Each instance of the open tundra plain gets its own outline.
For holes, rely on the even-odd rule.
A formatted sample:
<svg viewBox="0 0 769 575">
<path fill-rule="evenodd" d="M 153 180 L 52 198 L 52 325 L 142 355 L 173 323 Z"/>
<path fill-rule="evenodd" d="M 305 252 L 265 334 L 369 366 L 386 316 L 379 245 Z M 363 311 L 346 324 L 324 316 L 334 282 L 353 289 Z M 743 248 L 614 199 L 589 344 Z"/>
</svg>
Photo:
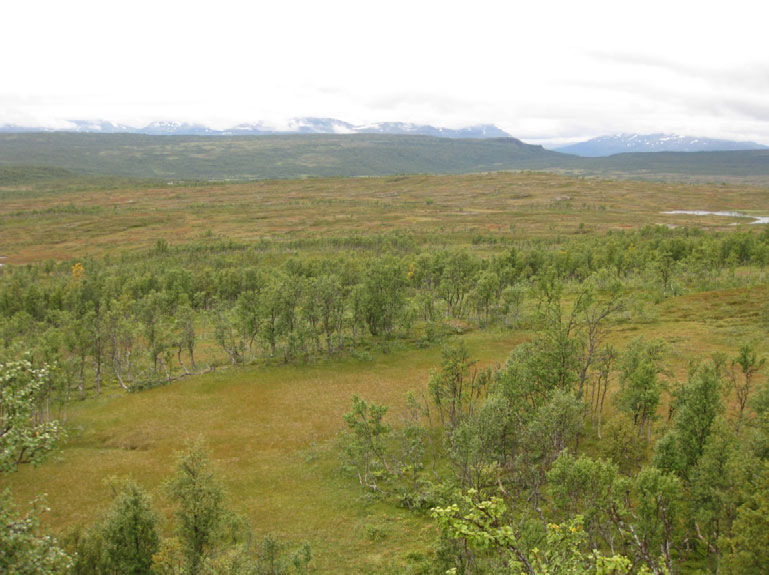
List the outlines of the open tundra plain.
<svg viewBox="0 0 769 575">
<path fill-rule="evenodd" d="M 757 355 L 750 397 L 763 397 L 769 288 L 769 231 L 746 216 L 769 216 L 769 187 L 720 182 L 652 182 L 525 172 L 270 180 L 229 183 L 139 179 L 73 173 L 64 168 L 0 168 L 0 298 L 3 358 L 22 357 L 59 366 L 40 412 L 63 423 L 68 435 L 40 466 L 24 465 L 0 477 L 22 506 L 44 492 L 50 512 L 42 514 L 42 527 L 74 549 L 73 530 L 85 530 L 104 515 L 115 495 L 108 478 L 131 478 L 152 496 L 163 538 L 174 534 L 174 504 L 165 485 L 175 470 L 175 454 L 202 436 L 228 505 L 248 521 L 257 539 L 271 533 L 290 550 L 307 540 L 312 548 L 311 570 L 318 573 L 434 573 L 459 565 L 494 573 L 499 555 L 479 549 L 468 564 L 466 548 L 449 545 L 430 509 L 447 506 L 470 487 L 489 497 L 501 495 L 522 523 L 521 545 L 529 551 L 546 540 L 530 500 L 534 491 L 550 523 L 566 522 L 589 504 L 575 495 L 574 506 L 561 505 L 552 469 L 557 458 L 576 454 L 611 461 L 630 482 L 654 463 L 676 486 L 676 517 L 644 516 L 654 551 L 645 555 L 628 540 L 614 550 L 659 568 L 661 542 L 669 536 L 668 558 L 682 573 L 711 568 L 737 547 L 742 506 L 758 505 L 748 484 L 719 486 L 719 496 L 729 493 L 718 529 L 712 516 L 693 524 L 690 511 L 707 500 L 699 483 L 717 443 L 763 445 L 765 406 L 739 400 L 744 373 L 736 359 L 745 344 Z M 514 401 L 504 383 L 513 381 L 511 351 L 533 341 L 532 358 L 545 346 L 563 344 L 561 361 L 545 355 L 522 379 L 560 387 L 581 407 L 571 428 L 553 434 L 522 416 L 506 440 L 485 432 L 478 415 L 495 396 L 542 411 L 553 398 L 544 387 L 533 387 Z M 670 447 L 688 432 L 678 415 L 708 371 L 714 353 L 720 384 L 712 419 L 701 426 L 698 446 L 666 461 L 659 441 Z M 388 470 L 349 446 L 354 427 L 345 421 L 353 395 L 389 407 L 384 419 L 392 429 L 381 438 Z M 458 392 L 456 423 L 435 390 L 448 353 L 462 344 L 473 364 L 461 374 L 467 382 L 487 367 L 497 374 L 482 392 Z M 630 349 L 637 341 L 660 343 L 640 353 L 654 364 L 643 398 L 628 398 L 636 374 Z M 626 522 L 641 521 L 643 491 L 633 491 Z M 743 472 L 762 478 L 763 452 L 757 446 Z M 324 328 L 322 287 L 327 280 L 335 314 Z M 598 512 L 589 520 L 604 521 L 617 541 L 629 535 Z M 598 357 L 610 344 L 617 359 L 601 372 Z M 590 340 L 590 323 L 603 308 L 599 339 Z M 518 441 L 541 444 L 536 455 L 511 445 Z M 590 543 L 610 553 L 596 526 Z M 482 438 L 462 445 L 457 428 Z M 733 217 L 686 212 L 737 212 Z M 538 469 L 537 481 L 519 470 Z"/>
</svg>

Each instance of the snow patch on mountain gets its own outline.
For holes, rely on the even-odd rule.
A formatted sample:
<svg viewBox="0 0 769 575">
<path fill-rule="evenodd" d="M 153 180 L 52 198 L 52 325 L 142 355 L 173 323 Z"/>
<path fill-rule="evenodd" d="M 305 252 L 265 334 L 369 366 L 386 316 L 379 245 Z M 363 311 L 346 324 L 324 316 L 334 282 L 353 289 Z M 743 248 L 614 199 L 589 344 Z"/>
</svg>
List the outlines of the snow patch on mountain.
<svg viewBox="0 0 769 575">
<path fill-rule="evenodd" d="M 269 124 L 262 122 L 244 123 L 222 130 L 213 129 L 205 125 L 172 121 L 156 121 L 141 127 L 133 127 L 108 121 L 76 120 L 70 121 L 66 128 L 25 127 L 14 125 L 0 125 L 0 132 L 12 133 L 61 131 L 95 133 L 134 133 L 154 135 L 272 135 L 299 134 L 386 134 L 423 135 L 450 138 L 507 138 L 511 135 L 493 125 L 485 124 L 456 129 L 401 122 L 384 122 L 356 125 L 333 118 L 300 117 L 291 119 L 279 124 Z"/>
</svg>

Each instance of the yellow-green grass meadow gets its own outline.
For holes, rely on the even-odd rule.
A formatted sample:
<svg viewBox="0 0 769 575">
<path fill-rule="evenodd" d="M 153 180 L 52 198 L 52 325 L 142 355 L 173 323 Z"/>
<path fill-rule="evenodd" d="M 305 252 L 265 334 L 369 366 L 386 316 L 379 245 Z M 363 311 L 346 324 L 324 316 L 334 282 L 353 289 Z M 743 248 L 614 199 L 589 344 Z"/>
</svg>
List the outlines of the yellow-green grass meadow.
<svg viewBox="0 0 769 575">
<path fill-rule="evenodd" d="M 765 188 L 722 184 L 659 183 L 578 178 L 541 173 L 499 173 L 453 176 L 424 175 L 375 178 L 283 180 L 232 184 L 147 186 L 98 190 L 90 189 L 40 194 L 22 189 L 11 191 L 0 204 L 0 253 L 13 263 L 98 255 L 153 245 L 159 238 L 175 244 L 212 236 L 249 242 L 265 239 L 280 241 L 401 231 L 425 235 L 446 243 L 469 243 L 475 233 L 506 240 L 635 229 L 647 224 L 684 225 L 726 230 L 733 224 L 751 226 L 748 219 L 661 213 L 672 210 L 738 210 L 769 216 L 769 196 Z"/>
<path fill-rule="evenodd" d="M 246 517 L 258 534 L 271 533 L 296 544 L 306 539 L 312 543 L 319 572 L 356 573 L 362 563 L 371 566 L 390 560 L 402 561 L 407 554 L 423 552 L 435 534 L 428 517 L 367 500 L 356 479 L 341 473 L 335 443 L 353 394 L 391 407 L 388 419 L 398 426 L 408 390 L 424 391 L 429 373 L 440 361 L 439 348 L 373 354 L 371 361 L 350 358 L 309 365 L 222 370 L 144 392 L 127 395 L 115 392 L 71 406 L 67 424 L 70 436 L 63 449 L 38 468 L 27 466 L 3 479 L 21 502 L 46 492 L 51 512 L 44 517 L 45 524 L 60 534 L 77 525 L 88 526 L 109 506 L 111 492 L 105 478 L 131 477 L 149 490 L 166 518 L 171 518 L 171 505 L 164 493 L 163 483 L 173 472 L 174 454 L 199 437 L 204 437 L 232 508 Z M 475 332 L 466 338 L 473 354 L 484 365 L 502 361 L 511 347 L 521 340 L 521 333 Z M 380 535 L 372 539 L 369 526 Z"/>
</svg>

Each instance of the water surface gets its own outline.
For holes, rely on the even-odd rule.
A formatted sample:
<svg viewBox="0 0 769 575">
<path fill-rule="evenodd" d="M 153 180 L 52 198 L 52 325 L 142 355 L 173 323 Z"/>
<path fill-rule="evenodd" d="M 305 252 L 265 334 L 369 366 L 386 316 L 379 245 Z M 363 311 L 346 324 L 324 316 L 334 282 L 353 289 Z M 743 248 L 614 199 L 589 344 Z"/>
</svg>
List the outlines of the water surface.
<svg viewBox="0 0 769 575">
<path fill-rule="evenodd" d="M 755 216 L 733 211 L 716 211 L 694 210 L 673 210 L 671 211 L 663 211 L 662 214 L 669 214 L 707 216 L 737 217 L 740 218 L 750 218 L 754 220 L 751 224 L 769 224 L 769 216 Z"/>
</svg>

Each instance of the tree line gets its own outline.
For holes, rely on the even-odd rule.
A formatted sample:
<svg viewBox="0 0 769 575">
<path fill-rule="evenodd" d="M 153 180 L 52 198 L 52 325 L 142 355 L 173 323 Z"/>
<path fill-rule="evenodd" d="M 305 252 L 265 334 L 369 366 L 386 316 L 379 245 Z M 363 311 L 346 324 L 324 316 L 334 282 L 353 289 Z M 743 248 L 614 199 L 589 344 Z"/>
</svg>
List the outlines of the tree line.
<svg viewBox="0 0 769 575">
<path fill-rule="evenodd" d="M 759 281 L 769 257 L 769 234 L 737 231 L 726 234 L 648 227 L 636 232 L 525 241 L 492 255 L 469 248 L 430 248 L 380 235 L 353 252 L 344 250 L 352 244 L 339 241 L 341 252 L 303 256 L 226 241 L 170 247 L 164 240 L 148 251 L 98 259 L 4 267 L 0 270 L 0 358 L 17 359 L 29 353 L 36 363 L 57 366 L 47 401 L 60 407 L 71 399 L 99 393 L 105 380 L 131 391 L 167 382 L 222 364 L 241 365 L 256 361 L 294 362 L 352 350 L 397 337 L 427 344 L 464 325 L 514 324 L 520 321 L 525 302 L 541 277 L 552 277 L 575 286 L 591 277 L 602 277 L 605 283 L 618 282 L 643 298 L 661 299 L 686 289 L 705 289 Z"/>
</svg>

